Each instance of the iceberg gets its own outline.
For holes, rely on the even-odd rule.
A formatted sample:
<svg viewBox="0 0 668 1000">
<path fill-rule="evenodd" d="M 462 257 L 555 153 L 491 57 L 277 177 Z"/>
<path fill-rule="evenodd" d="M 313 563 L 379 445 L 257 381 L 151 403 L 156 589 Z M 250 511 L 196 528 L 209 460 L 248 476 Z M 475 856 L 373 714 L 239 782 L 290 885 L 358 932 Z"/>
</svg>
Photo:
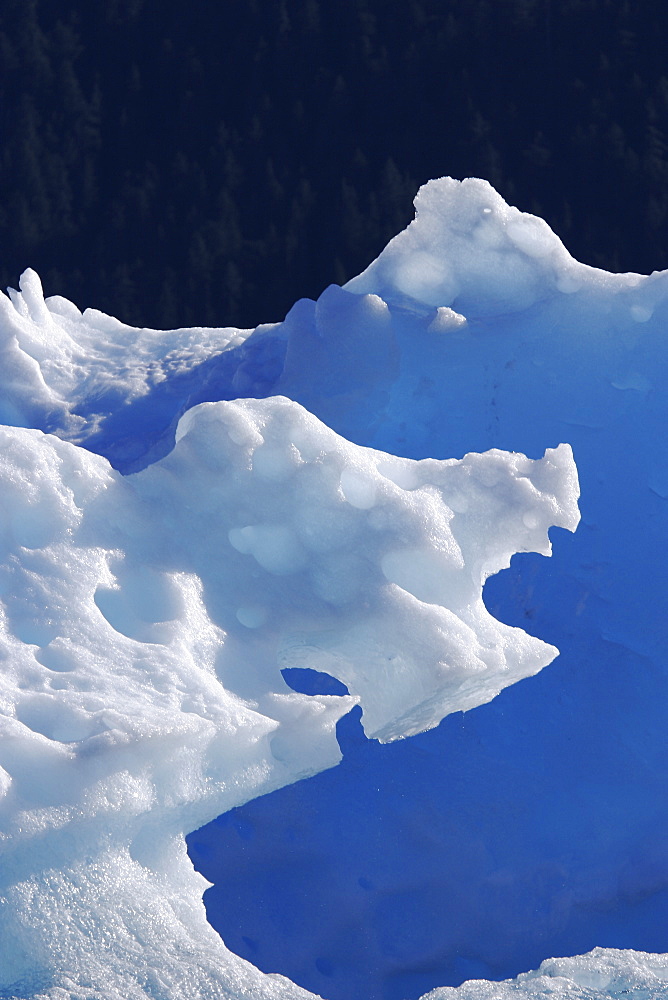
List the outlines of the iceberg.
<svg viewBox="0 0 668 1000">
<path fill-rule="evenodd" d="M 660 897 L 668 872 L 659 845 L 666 811 L 656 793 L 665 751 L 661 708 L 665 521 L 661 425 L 665 423 L 662 332 L 668 301 L 666 276 L 610 275 L 574 261 L 545 223 L 509 207 L 485 181 L 441 179 L 420 189 L 415 220 L 361 276 L 294 306 L 283 322 L 246 330 L 138 330 L 58 296 L 45 299 L 34 271 L 0 300 L 2 656 L 0 996 L 32 1000 L 148 998 L 406 996 L 394 954 L 363 946 L 340 975 L 322 960 L 298 978 L 263 971 L 228 949 L 206 918 L 202 895 L 209 882 L 193 868 L 183 837 L 222 813 L 285 787 L 306 789 L 341 759 L 336 723 L 356 704 L 368 737 L 385 744 L 433 729 L 456 712 L 484 718 L 492 743 L 499 729 L 490 715 L 504 690 L 507 732 L 498 762 L 514 776 L 520 800 L 538 749 L 544 765 L 546 817 L 519 820 L 524 834 L 502 863 L 464 866 L 453 894 L 465 929 L 452 944 L 446 931 L 432 997 L 566 996 L 668 995 L 664 957 L 602 947 L 579 959 L 550 959 L 571 914 L 630 896 Z M 592 847 L 567 865 L 568 839 L 544 834 L 553 813 L 595 791 L 601 814 L 618 818 L 603 836 L 595 817 L 579 825 Z M 443 986 L 455 953 L 497 973 L 537 952 L 539 969 L 512 981 Z M 459 841 L 465 846 L 483 811 L 509 829 L 500 801 L 508 785 L 468 782 Z M 531 878 L 540 865 L 564 879 L 557 902 L 564 919 L 552 938 L 524 919 L 533 907 L 553 903 L 552 881 Z M 551 554 L 550 526 L 576 530 L 579 487 L 571 445 L 582 485 L 583 525 L 559 547 L 554 571 L 525 570 L 531 554 Z M 348 694 L 300 694 L 281 675 L 317 669 L 343 683 Z M 595 734 L 575 743 L 580 770 L 551 738 L 555 725 L 570 739 L 585 725 Z M 526 877 L 524 896 L 494 940 L 519 872 Z M 359 912 L 344 903 L 324 921 L 325 934 Z M 604 753 L 621 782 L 587 771 Z M 400 891 L 406 871 L 396 870 L 383 894 Z M 364 987 L 357 966 L 365 961 L 377 971 Z M 630 832 L 619 818 L 626 804 L 636 810 Z M 560 685 L 567 709 L 555 713 Z M 546 731 L 541 750 L 531 726 Z"/>
</svg>

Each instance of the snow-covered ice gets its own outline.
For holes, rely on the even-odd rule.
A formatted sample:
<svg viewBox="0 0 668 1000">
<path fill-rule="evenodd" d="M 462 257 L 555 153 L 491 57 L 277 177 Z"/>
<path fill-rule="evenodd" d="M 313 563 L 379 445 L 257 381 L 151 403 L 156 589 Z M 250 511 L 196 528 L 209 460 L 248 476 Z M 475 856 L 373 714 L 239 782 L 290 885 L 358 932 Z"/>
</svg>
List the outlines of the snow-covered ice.
<svg viewBox="0 0 668 1000">
<path fill-rule="evenodd" d="M 37 430 L 2 427 L 3 619 L 2 725 L 3 940 L 10 945 L 0 969 L 4 986 L 35 979 L 53 987 L 73 976 L 79 986 L 123 996 L 128 980 L 164 968 L 163 951 L 176 952 L 175 939 L 189 933 L 203 887 L 186 858 L 184 833 L 249 798 L 338 763 L 335 721 L 359 699 L 370 734 L 390 740 L 436 725 L 445 714 L 489 701 L 503 687 L 539 670 L 557 654 L 555 648 L 492 619 L 481 601 L 482 582 L 518 549 L 549 552 L 548 526 L 575 528 L 578 520 L 576 471 L 567 444 L 536 461 L 495 452 L 444 462 L 397 459 L 349 444 L 294 402 L 281 398 L 201 404 L 182 417 L 172 453 L 139 473 L 123 478 L 106 460 Z M 323 668 L 346 682 L 353 697 L 309 697 L 290 690 L 281 677 L 281 665 Z M 139 924 L 147 913 L 119 922 L 119 912 L 133 913 L 135 883 L 142 884 L 147 909 L 169 924 L 151 937 Z M 211 982 L 229 988 L 224 964 L 215 949 L 209 960 Z"/>
<path fill-rule="evenodd" d="M 139 331 L 57 296 L 44 300 L 37 275 L 26 271 L 18 291 L 0 299 L 2 656 L 0 996 L 30 1000 L 313 996 L 284 978 L 261 973 L 227 950 L 206 920 L 201 898 L 206 883 L 189 862 L 183 835 L 231 807 L 337 764 L 336 720 L 358 701 L 367 735 L 386 742 L 429 729 L 450 713 L 477 708 L 517 681 L 541 671 L 557 654 L 554 646 L 498 620 L 514 610 L 502 587 L 505 575 L 522 609 L 532 595 L 515 565 L 486 593 L 499 618 L 482 604 L 482 586 L 518 552 L 550 553 L 549 526 L 574 529 L 579 518 L 573 447 L 583 489 L 584 524 L 559 548 L 552 572 L 536 571 L 529 586 L 540 594 L 530 630 L 557 638 L 563 656 L 507 714 L 506 763 L 523 782 L 527 724 L 576 734 L 589 725 L 601 748 L 606 725 L 626 713 L 624 733 L 607 730 L 604 751 L 622 779 L 607 795 L 631 801 L 624 774 L 632 769 L 636 825 L 587 835 L 598 859 L 585 885 L 540 827 L 538 862 L 549 867 L 557 856 L 571 895 L 558 906 L 606 904 L 629 890 L 653 893 L 668 883 L 657 839 L 666 807 L 654 795 L 665 752 L 662 721 L 666 517 L 664 351 L 662 334 L 668 315 L 668 276 L 608 275 L 574 261 L 543 221 L 508 207 L 486 182 L 443 179 L 420 189 L 416 219 L 356 280 L 296 304 L 283 322 L 248 330 Z M 602 949 L 580 959 L 552 960 L 514 982 L 440 988 L 433 997 L 560 996 L 581 998 L 668 995 L 666 966 L 662 957 Z M 545 755 L 546 820 L 601 784 L 556 752 Z M 314 667 L 342 680 L 350 695 L 300 696 L 281 679 L 283 667 Z M 566 718 L 554 717 L 554 675 L 585 677 L 587 690 L 604 691 L 613 648 L 621 709 L 614 684 L 598 705 L 576 688 Z M 464 944 L 480 961 L 543 928 L 508 918 L 497 945 L 479 935 Z M 473 884 L 459 896 L 466 926 L 476 926 L 475 906 L 489 898 Z M 528 875 L 525 906 L 544 905 L 542 882 Z M 654 844 L 652 871 L 632 867 L 643 842 Z M 487 914 L 484 937 L 505 906 L 501 895 Z M 512 857 L 495 884 L 515 878 Z M 494 816 L 494 794 L 479 807 Z"/>
</svg>

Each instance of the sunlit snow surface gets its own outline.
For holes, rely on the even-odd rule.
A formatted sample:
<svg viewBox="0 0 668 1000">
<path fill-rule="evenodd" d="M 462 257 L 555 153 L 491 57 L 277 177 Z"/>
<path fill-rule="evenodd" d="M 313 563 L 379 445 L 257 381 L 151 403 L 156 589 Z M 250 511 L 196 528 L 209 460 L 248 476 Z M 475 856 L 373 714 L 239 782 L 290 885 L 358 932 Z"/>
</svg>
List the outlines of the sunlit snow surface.
<svg viewBox="0 0 668 1000">
<path fill-rule="evenodd" d="M 443 945 L 442 968 L 449 969 L 448 947 L 492 968 L 521 961 L 515 942 L 526 940 L 531 954 L 551 943 L 541 912 L 601 911 L 626 898 L 659 899 L 668 884 L 665 844 L 665 611 L 666 475 L 663 329 L 668 315 L 667 276 L 613 276 L 575 263 L 544 222 L 509 208 L 485 182 L 442 180 L 420 189 L 417 220 L 346 290 L 331 286 L 317 302 L 299 301 L 282 324 L 237 330 L 138 331 L 58 297 L 44 301 L 34 272 L 2 304 L 2 454 L 3 727 L 0 995 L 33 998 L 307 997 L 285 978 L 264 975 L 226 950 L 203 916 L 203 883 L 186 856 L 183 835 L 232 806 L 334 765 L 340 756 L 334 730 L 336 719 L 358 699 L 367 733 L 386 741 L 435 726 L 448 713 L 474 708 L 550 662 L 557 650 L 496 619 L 512 618 L 559 645 L 563 656 L 513 703 L 505 701 L 504 738 L 495 759 L 514 774 L 519 800 L 538 759 L 544 768 L 539 821 L 524 813 L 514 821 L 542 878 L 489 855 L 471 872 L 458 904 L 470 938 Z M 512 984 L 474 982 L 434 997 L 563 996 L 581 998 L 668 996 L 665 962 L 637 952 L 602 951 L 581 959 L 554 961 Z M 548 552 L 547 527 L 577 525 L 577 477 L 566 441 L 572 442 L 582 483 L 584 524 L 559 547 L 554 568 L 512 569 L 487 584 L 487 612 L 480 595 L 485 578 L 508 564 L 512 552 Z M 324 964 L 301 980 L 319 994 L 393 996 L 372 943 L 360 955 L 382 978 L 365 990 L 350 949 L 350 980 L 333 978 Z M 280 677 L 284 667 L 313 667 L 345 681 L 351 697 L 299 696 Z M 472 844 L 471 829 L 497 814 L 504 830 L 501 782 L 463 816 L 458 840 Z M 582 856 L 569 859 L 549 817 L 581 812 Z M 524 878 L 522 905 L 508 909 L 504 888 Z M 553 732 L 577 743 L 560 753 Z M 346 925 L 345 903 L 329 919 Z"/>
</svg>

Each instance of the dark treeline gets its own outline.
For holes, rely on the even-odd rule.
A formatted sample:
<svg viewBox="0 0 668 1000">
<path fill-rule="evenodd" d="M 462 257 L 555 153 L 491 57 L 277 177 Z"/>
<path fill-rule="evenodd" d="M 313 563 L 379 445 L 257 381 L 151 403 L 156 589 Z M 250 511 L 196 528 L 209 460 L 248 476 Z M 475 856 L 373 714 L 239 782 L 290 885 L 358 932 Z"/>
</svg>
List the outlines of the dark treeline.
<svg viewBox="0 0 668 1000">
<path fill-rule="evenodd" d="M 512 204 L 544 216 L 578 259 L 613 270 L 650 270 L 668 266 L 668 56 L 668 5 L 647 0 L 210 0 L 4 0 L 0 9 L 0 283 L 15 284 L 20 270 L 29 265 L 41 272 L 47 294 L 60 293 L 139 325 L 239 324 L 280 319 L 298 296 L 316 296 L 331 281 L 342 282 L 361 270 L 412 217 L 412 199 L 419 184 L 441 174 L 485 176 Z"/>
</svg>

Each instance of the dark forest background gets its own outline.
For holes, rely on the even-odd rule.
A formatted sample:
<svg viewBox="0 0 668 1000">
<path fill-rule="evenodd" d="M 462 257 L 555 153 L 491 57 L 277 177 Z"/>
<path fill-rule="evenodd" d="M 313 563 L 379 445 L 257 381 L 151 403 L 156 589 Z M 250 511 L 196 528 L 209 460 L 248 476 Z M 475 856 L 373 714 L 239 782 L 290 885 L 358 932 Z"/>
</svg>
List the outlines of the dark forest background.
<svg viewBox="0 0 668 1000">
<path fill-rule="evenodd" d="M 40 271 L 47 294 L 64 294 L 82 307 L 93 305 L 136 325 L 168 327 L 193 324 L 250 326 L 281 318 L 297 297 L 318 295 L 331 281 L 343 282 L 364 268 L 413 216 L 412 200 L 420 183 L 439 175 L 486 177 L 512 204 L 545 217 L 577 259 L 609 269 L 647 271 L 668 267 L 668 4 L 648 0 L 0 0 L 0 284 L 14 284 L 26 265 Z"/>
</svg>

